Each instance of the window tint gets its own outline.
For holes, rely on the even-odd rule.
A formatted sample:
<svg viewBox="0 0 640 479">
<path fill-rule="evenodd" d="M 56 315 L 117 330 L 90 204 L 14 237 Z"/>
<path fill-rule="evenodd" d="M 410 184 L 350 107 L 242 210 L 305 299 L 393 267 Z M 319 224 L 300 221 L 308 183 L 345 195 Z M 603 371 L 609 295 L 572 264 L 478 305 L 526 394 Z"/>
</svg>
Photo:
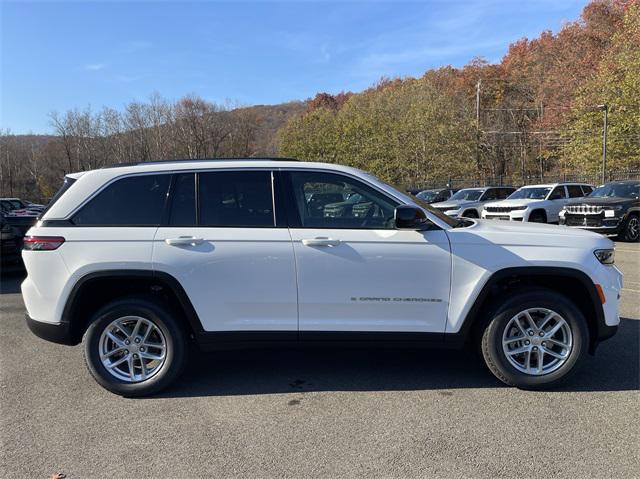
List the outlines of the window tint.
<svg viewBox="0 0 640 479">
<path fill-rule="evenodd" d="M 482 201 L 486 201 L 495 200 L 500 198 L 499 191 L 498 189 L 492 188 L 493 189 L 488 189 L 481 198 Z"/>
<path fill-rule="evenodd" d="M 557 186 L 552 192 L 547 199 L 552 200 L 561 199 L 565 198 L 565 193 L 564 186 Z"/>
<path fill-rule="evenodd" d="M 378 191 L 356 180 L 337 174 L 314 172 L 291 172 L 292 186 L 296 204 L 302 227 L 315 228 L 370 229 L 393 229 L 395 225 L 393 220 L 396 203 Z"/>
<path fill-rule="evenodd" d="M 172 202 L 169 221 L 169 225 L 187 226 L 196 225 L 196 218 L 195 189 L 195 173 L 176 175 L 175 183 L 172 196 Z"/>
<path fill-rule="evenodd" d="M 582 189 L 581 189 L 579 185 L 567 185 L 567 188 L 569 195 L 570 198 L 582 197 L 583 195 Z"/>
<path fill-rule="evenodd" d="M 225 171 L 199 174 L 199 198 L 200 226 L 235 227 L 239 226 L 252 227 L 274 227 L 274 217 L 271 178 L 271 171 Z"/>
<path fill-rule="evenodd" d="M 503 188 L 499 190 L 499 198 L 497 199 L 504 199 L 511 195 L 515 190 L 516 189 L 510 188 Z"/>
<path fill-rule="evenodd" d="M 581 187 L 584 193 L 584 196 L 586 196 L 588 195 L 594 190 L 593 187 L 586 185 L 581 185 Z"/>
<path fill-rule="evenodd" d="M 110 225 L 152 226 L 160 224 L 165 203 L 169 183 L 170 175 L 147 175 L 127 177 L 114 182 L 87 203 L 72 219 L 73 223 L 80 225 Z"/>
</svg>

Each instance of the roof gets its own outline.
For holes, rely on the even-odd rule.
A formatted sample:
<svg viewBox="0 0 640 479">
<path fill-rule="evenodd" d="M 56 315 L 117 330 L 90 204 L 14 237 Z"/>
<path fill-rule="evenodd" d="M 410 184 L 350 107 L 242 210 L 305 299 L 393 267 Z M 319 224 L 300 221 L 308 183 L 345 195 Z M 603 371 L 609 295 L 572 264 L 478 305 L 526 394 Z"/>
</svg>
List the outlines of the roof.
<svg viewBox="0 0 640 479">
<path fill-rule="evenodd" d="M 558 182 L 560 183 L 541 184 L 537 184 L 525 185 L 520 188 L 549 187 L 561 186 L 570 185 L 583 185 L 592 186 L 587 183 L 581 182 Z"/>
</svg>

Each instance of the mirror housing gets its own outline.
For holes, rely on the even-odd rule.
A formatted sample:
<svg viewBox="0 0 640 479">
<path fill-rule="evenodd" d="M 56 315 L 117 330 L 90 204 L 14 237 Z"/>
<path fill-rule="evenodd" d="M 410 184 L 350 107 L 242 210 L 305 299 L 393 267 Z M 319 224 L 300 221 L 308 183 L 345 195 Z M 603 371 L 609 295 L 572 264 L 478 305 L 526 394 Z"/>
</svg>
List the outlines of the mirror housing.
<svg viewBox="0 0 640 479">
<path fill-rule="evenodd" d="M 422 209 L 414 205 L 401 205 L 395 208 L 394 215 L 395 225 L 396 229 L 411 230 L 423 230 L 428 228 L 431 223 Z"/>
</svg>

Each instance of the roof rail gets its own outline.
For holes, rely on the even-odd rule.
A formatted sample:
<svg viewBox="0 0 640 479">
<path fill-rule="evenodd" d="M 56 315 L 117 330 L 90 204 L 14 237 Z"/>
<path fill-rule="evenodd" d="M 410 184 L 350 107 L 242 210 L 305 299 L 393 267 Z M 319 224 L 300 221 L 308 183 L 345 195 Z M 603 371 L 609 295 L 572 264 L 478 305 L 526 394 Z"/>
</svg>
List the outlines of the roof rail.
<svg viewBox="0 0 640 479">
<path fill-rule="evenodd" d="M 190 159 L 186 158 L 182 159 L 164 160 L 159 160 L 135 162 L 120 163 L 102 167 L 101 169 L 146 165 L 168 164 L 172 163 L 195 162 L 227 161 L 301 161 L 295 158 L 279 157 L 220 157 L 218 158 L 206 158 Z"/>
</svg>

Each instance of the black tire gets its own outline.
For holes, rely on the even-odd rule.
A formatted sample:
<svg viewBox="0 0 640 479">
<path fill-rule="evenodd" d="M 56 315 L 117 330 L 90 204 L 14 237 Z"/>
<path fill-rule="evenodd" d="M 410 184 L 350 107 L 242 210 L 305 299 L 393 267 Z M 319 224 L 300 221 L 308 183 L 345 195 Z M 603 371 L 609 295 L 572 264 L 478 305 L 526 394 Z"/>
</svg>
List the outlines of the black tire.
<svg viewBox="0 0 640 479">
<path fill-rule="evenodd" d="M 479 218 L 478 213 L 474 210 L 467 210 L 463 212 L 461 216 L 463 217 L 472 218 Z"/>
<path fill-rule="evenodd" d="M 156 393 L 165 388 L 180 375 L 186 360 L 186 336 L 181 324 L 175 317 L 175 313 L 163 304 L 151 298 L 143 297 L 127 297 L 109 303 L 99 310 L 93 317 L 90 325 L 83 336 L 83 349 L 85 361 L 90 373 L 99 384 L 106 389 L 116 394 L 128 397 L 138 397 Z M 128 382 L 120 379 L 111 374 L 103 364 L 100 358 L 100 339 L 103 332 L 114 320 L 125 316 L 138 316 L 150 321 L 163 333 L 166 345 L 166 349 L 164 362 L 155 374 L 148 379 L 137 382 Z"/>
<path fill-rule="evenodd" d="M 537 211 L 533 211 L 529 217 L 528 221 L 531 222 L 543 223 L 547 223 L 547 217 L 545 212 L 540 210 L 535 210 Z"/>
<path fill-rule="evenodd" d="M 637 214 L 631 213 L 627 218 L 622 228 L 621 232 L 618 236 L 622 241 L 629 242 L 638 242 L 640 239 L 640 219 Z"/>
<path fill-rule="evenodd" d="M 482 333 L 480 340 L 482 354 L 486 364 L 491 372 L 505 384 L 531 390 L 547 389 L 559 385 L 574 373 L 587 351 L 589 342 L 589 333 L 586 321 L 583 315 L 573 302 L 564 296 L 551 290 L 543 289 L 537 289 L 532 291 L 516 293 L 510 297 L 495 309 Z M 564 318 L 570 328 L 573 339 L 573 344 L 566 360 L 559 368 L 546 374 L 538 375 L 528 374 L 519 370 L 510 363 L 503 349 L 502 342 L 503 334 L 511 319 L 520 312 L 524 311 L 530 308 L 544 308 L 554 311 Z"/>
</svg>

